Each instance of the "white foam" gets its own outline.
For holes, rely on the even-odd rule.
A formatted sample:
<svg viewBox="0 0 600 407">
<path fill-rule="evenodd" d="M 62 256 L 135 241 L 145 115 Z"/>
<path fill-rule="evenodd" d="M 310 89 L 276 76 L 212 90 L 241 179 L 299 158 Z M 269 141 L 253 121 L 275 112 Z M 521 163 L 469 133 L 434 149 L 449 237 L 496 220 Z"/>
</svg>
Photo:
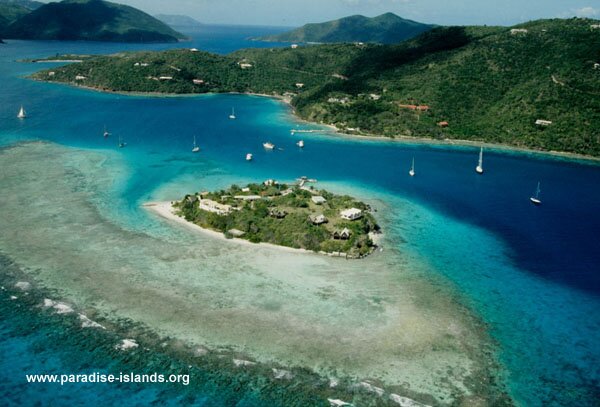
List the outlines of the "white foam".
<svg viewBox="0 0 600 407">
<path fill-rule="evenodd" d="M 328 400 L 331 406 L 334 407 L 348 406 L 352 406 L 352 404 L 347 402 L 345 402 L 339 399 L 329 399 L 328 397 Z"/>
<path fill-rule="evenodd" d="M 135 340 L 131 339 L 123 339 L 120 343 L 115 346 L 115 349 L 122 350 L 136 349 L 139 345 Z"/>
<path fill-rule="evenodd" d="M 60 302 L 57 302 L 53 307 L 59 315 L 60 314 L 66 314 L 71 313 L 74 311 L 68 304 Z"/>
<path fill-rule="evenodd" d="M 286 370 L 273 368 L 272 370 L 274 375 L 275 380 L 276 379 L 280 379 L 291 380 L 294 376 L 292 372 Z"/>
<path fill-rule="evenodd" d="M 257 363 L 246 360 L 237 359 L 233 359 L 233 362 L 236 367 L 246 366 L 250 366 L 257 365 L 255 364 Z"/>
<path fill-rule="evenodd" d="M 82 314 L 78 314 L 81 322 L 81 326 L 84 328 L 97 328 L 106 329 L 105 327 L 98 323 L 90 319 L 86 316 Z"/>
<path fill-rule="evenodd" d="M 390 396 L 390 400 L 398 404 L 402 407 L 431 407 L 431 406 L 424 404 L 418 402 L 409 398 L 405 397 L 392 393 Z"/>
<path fill-rule="evenodd" d="M 56 304 L 55 301 L 51 300 L 46 298 L 45 300 L 44 298 L 43 306 L 44 308 L 48 308 L 52 307 Z"/>
<path fill-rule="evenodd" d="M 67 304 L 66 303 L 54 301 L 46 298 L 43 303 L 43 307 L 46 308 L 52 308 L 59 314 L 65 314 L 74 312 L 73 308 Z"/>
<path fill-rule="evenodd" d="M 28 282 L 17 282 L 15 285 L 15 287 L 20 289 L 23 291 L 27 291 L 31 288 L 31 284 Z"/>
</svg>

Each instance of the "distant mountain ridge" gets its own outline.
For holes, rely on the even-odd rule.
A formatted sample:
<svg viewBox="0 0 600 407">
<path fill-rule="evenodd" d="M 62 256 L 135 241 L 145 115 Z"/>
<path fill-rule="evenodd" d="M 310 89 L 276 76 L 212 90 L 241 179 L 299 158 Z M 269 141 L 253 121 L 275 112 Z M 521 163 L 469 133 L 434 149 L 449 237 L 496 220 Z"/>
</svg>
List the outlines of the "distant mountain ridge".
<svg viewBox="0 0 600 407">
<path fill-rule="evenodd" d="M 132 7 L 100 0 L 65 0 L 61 2 L 45 4 L 10 23 L 1 33 L 2 38 L 46 40 L 77 40 L 123 42 L 176 42 L 185 37 L 162 22 L 147 14 Z"/>
<path fill-rule="evenodd" d="M 0 0 L 0 32 L 1 34 L 8 25 L 31 12 L 31 11 L 43 6 L 43 3 L 29 0 Z"/>
<path fill-rule="evenodd" d="M 205 25 L 191 17 L 182 15 L 158 14 L 153 17 L 159 20 L 166 24 L 172 28 L 176 29 L 180 28 L 187 29 L 191 29 L 201 27 Z"/>
<path fill-rule="evenodd" d="M 258 38 L 256 40 L 284 42 L 311 42 L 324 43 L 357 42 L 390 44 L 400 42 L 414 37 L 433 28 L 434 25 L 425 24 L 402 18 L 392 13 L 386 13 L 379 16 L 371 18 L 360 15 L 356 15 L 321 23 L 311 23 L 285 33 Z"/>
<path fill-rule="evenodd" d="M 378 135 L 392 138 L 419 137 L 481 141 L 547 150 L 573 152 L 600 157 L 600 31 L 597 27 L 600 21 L 588 19 L 535 20 L 512 27 L 437 27 L 410 40 L 394 45 L 364 44 L 327 44 L 294 48 L 284 47 L 240 50 L 228 55 L 216 55 L 187 49 L 91 57 L 83 62 L 40 72 L 33 76 L 39 79 L 122 92 L 207 93 L 246 92 L 290 97 L 296 114 L 311 122 L 329 124 L 354 135 Z M 149 65 L 132 70 L 136 62 L 143 61 Z M 77 80 L 77 75 L 85 75 L 85 81 Z"/>
</svg>

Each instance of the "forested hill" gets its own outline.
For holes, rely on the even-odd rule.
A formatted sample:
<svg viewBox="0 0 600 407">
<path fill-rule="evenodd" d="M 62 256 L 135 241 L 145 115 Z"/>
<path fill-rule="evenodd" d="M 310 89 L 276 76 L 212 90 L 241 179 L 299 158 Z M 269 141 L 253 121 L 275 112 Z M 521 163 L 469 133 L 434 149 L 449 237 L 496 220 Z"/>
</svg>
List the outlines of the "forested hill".
<svg viewBox="0 0 600 407">
<path fill-rule="evenodd" d="M 332 44 L 306 47 L 244 50 L 225 56 L 182 50 L 153 53 L 126 53 L 108 57 L 94 57 L 81 64 L 74 64 L 35 75 L 39 79 L 89 86 L 107 90 L 182 93 L 227 92 L 251 92 L 290 96 L 297 113 L 305 119 L 334 125 L 349 133 L 390 137 L 413 136 L 441 139 L 462 139 L 500 143 L 545 150 L 556 150 L 600 156 L 600 30 L 595 27 L 598 21 L 587 19 L 540 20 L 513 27 L 457 27 L 435 28 L 410 41 L 395 45 Z"/>
<path fill-rule="evenodd" d="M 397 43 L 413 37 L 434 27 L 433 25 L 425 24 L 402 18 L 392 13 L 386 13 L 379 16 L 371 18 L 360 15 L 351 16 L 322 23 L 307 24 L 291 31 L 270 36 L 258 38 L 258 40 L 283 42 L 305 42 L 327 43 L 350 42 L 367 42 L 387 44 Z"/>
<path fill-rule="evenodd" d="M 51 40 L 76 40 L 130 42 L 176 42 L 184 36 L 150 15 L 132 7 L 100 0 L 66 0 L 59 2 L 53 2 L 42 6 L 22 16 L 5 27 L 2 33 L 3 38 L 22 39 Z"/>
</svg>

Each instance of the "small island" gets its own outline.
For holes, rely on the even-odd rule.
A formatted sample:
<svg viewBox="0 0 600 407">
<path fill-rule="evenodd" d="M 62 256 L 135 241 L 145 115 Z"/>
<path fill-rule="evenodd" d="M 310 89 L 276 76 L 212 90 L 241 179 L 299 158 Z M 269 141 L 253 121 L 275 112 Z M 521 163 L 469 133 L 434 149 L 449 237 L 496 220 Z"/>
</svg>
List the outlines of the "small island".
<svg viewBox="0 0 600 407">
<path fill-rule="evenodd" d="M 187 195 L 180 201 L 174 202 L 172 207 L 175 214 L 202 228 L 223 233 L 228 238 L 239 238 L 254 243 L 268 243 L 276 245 L 354 259 L 361 258 L 373 252 L 376 247 L 372 237 L 381 230 L 371 212 L 370 206 L 347 195 L 339 195 L 307 186 L 307 179 L 303 178 L 295 185 L 281 184 L 273 180 L 268 180 L 261 184 L 250 184 L 245 187 L 233 185 L 229 189 L 212 192 L 204 192 Z"/>
</svg>

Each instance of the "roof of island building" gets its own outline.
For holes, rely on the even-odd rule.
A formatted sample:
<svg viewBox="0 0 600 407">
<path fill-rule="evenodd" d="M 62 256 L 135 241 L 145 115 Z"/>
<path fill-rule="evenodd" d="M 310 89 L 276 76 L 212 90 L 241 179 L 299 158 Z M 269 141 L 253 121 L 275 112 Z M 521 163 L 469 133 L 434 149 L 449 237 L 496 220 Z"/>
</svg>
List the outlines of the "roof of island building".
<svg viewBox="0 0 600 407">
<path fill-rule="evenodd" d="M 328 220 L 323 214 L 320 214 L 316 215 L 311 215 L 310 214 L 309 219 L 313 224 L 318 225 L 329 222 L 328 221 Z"/>
<path fill-rule="evenodd" d="M 316 204 L 322 204 L 326 202 L 327 201 L 324 197 L 317 195 L 311 197 L 312 202 Z"/>
<path fill-rule="evenodd" d="M 357 208 L 349 208 L 351 209 L 347 209 L 340 212 L 340 216 L 344 219 L 350 220 L 354 220 L 358 219 L 363 216 L 362 215 L 362 210 L 361 210 Z"/>
<path fill-rule="evenodd" d="M 208 199 L 201 199 L 199 202 L 199 209 L 218 214 L 223 215 L 229 214 L 232 210 L 232 206 L 224 204 L 221 204 L 215 201 Z"/>
<path fill-rule="evenodd" d="M 262 199 L 263 198 L 259 195 L 237 195 L 233 198 L 236 199 L 246 201 L 253 201 Z"/>
</svg>

